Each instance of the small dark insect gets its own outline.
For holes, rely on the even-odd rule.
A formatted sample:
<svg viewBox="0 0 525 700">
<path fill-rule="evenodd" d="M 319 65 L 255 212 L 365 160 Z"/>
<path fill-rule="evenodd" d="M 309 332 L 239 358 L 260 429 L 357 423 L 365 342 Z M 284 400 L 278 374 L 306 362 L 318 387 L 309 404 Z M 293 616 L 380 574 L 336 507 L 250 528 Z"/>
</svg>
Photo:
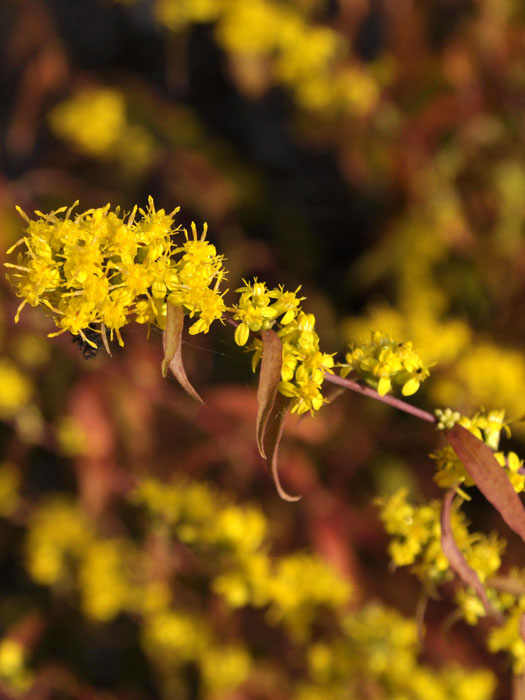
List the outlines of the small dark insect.
<svg viewBox="0 0 525 700">
<path fill-rule="evenodd" d="M 72 337 L 72 342 L 78 345 L 80 349 L 83 358 L 87 360 L 95 358 L 98 352 L 98 345 L 95 347 L 91 346 L 84 338 L 96 343 L 99 339 L 99 335 L 95 330 L 88 328 L 83 331 L 84 339 L 80 334 Z"/>
</svg>

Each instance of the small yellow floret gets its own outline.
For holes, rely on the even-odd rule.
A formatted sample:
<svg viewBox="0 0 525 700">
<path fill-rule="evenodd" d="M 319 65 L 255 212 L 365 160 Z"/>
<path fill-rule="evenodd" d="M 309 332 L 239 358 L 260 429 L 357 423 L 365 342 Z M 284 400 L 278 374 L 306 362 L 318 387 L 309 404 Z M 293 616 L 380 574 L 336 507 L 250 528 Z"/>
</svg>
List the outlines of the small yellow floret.
<svg viewBox="0 0 525 700">
<path fill-rule="evenodd" d="M 346 356 L 347 365 L 343 365 L 343 375 L 353 370 L 382 396 L 392 392 L 395 385 L 401 386 L 401 392 L 405 397 L 414 394 L 429 375 L 429 371 L 418 354 L 414 350 L 411 342 L 399 343 L 394 341 L 386 334 L 376 331 L 371 333 L 371 341 L 354 347 Z"/>
</svg>

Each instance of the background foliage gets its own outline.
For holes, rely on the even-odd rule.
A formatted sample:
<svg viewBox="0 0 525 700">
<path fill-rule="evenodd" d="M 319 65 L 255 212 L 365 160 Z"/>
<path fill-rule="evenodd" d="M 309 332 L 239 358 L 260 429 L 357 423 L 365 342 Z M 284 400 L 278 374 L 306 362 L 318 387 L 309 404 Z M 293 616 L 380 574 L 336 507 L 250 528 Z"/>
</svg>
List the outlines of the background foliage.
<svg viewBox="0 0 525 700">
<path fill-rule="evenodd" d="M 230 290 L 252 275 L 293 290 L 302 283 L 306 311 L 315 313 L 324 351 L 336 352 L 378 330 L 414 343 L 433 373 L 415 400 L 426 407 L 449 406 L 468 415 L 478 408 L 503 409 L 516 421 L 525 414 L 524 230 L 523 109 L 524 105 L 523 6 L 511 0 L 401 2 L 392 0 L 326 1 L 147 0 L 70 2 L 6 0 L 0 7 L 2 179 L 0 183 L 1 251 L 17 241 L 23 224 L 13 208 L 48 210 L 80 200 L 82 210 L 111 203 L 128 210 L 153 195 L 158 207 L 181 207 L 180 224 L 208 221 L 212 240 L 227 259 Z M 510 657 L 485 651 L 486 628 L 452 623 L 454 583 L 449 581 L 426 606 L 423 631 L 420 580 L 408 571 L 389 568 L 388 543 L 374 499 L 405 485 L 415 503 L 441 496 L 428 454 L 442 444 L 432 427 L 361 396 L 342 394 L 317 416 L 288 421 L 282 448 L 283 479 L 304 498 L 295 506 L 279 501 L 256 450 L 254 431 L 256 404 L 251 364 L 226 327 L 184 341 L 186 370 L 207 404 L 199 406 L 160 374 L 161 336 L 138 325 L 124 331 L 124 349 L 86 361 L 68 336 L 47 340 L 52 325 L 37 310 L 27 309 L 16 327 L 12 321 L 18 302 L 2 281 L 0 384 L 0 553 L 3 571 L 0 610 L 0 682 L 4 696 L 34 698 L 321 699 L 484 699 L 509 697 Z M 504 567 L 520 566 L 524 553 L 480 496 L 464 509 L 477 530 L 500 532 L 508 541 Z M 516 423 L 509 448 L 523 454 L 523 429 Z"/>
</svg>

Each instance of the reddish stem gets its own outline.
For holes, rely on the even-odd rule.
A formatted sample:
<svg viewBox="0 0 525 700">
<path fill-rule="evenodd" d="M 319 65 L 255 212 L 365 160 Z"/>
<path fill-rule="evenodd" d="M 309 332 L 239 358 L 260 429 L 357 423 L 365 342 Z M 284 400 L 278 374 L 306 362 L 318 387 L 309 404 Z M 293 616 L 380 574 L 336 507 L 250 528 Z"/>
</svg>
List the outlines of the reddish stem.
<svg viewBox="0 0 525 700">
<path fill-rule="evenodd" d="M 380 401 L 400 410 L 410 414 L 422 420 L 432 423 L 436 422 L 435 417 L 430 413 L 412 405 L 398 398 L 391 395 L 386 395 L 382 396 L 375 390 L 369 387 L 362 385 L 355 381 L 333 374 L 325 373 L 325 379 L 326 381 L 343 387 L 350 390 Z"/>
</svg>

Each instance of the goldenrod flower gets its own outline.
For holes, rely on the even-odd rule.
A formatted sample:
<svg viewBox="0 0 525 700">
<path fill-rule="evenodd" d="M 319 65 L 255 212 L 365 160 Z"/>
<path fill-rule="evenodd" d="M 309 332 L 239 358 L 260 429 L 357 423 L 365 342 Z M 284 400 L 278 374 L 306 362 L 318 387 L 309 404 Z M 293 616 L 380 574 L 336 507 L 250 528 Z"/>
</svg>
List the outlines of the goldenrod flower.
<svg viewBox="0 0 525 700">
<path fill-rule="evenodd" d="M 80 90 L 54 107 L 48 115 L 49 124 L 56 136 L 72 145 L 74 149 L 89 157 L 117 162 L 128 172 L 139 172 L 149 165 L 155 153 L 155 142 L 149 132 L 139 124 L 129 123 L 124 95 L 115 89 L 106 87 L 92 87 Z"/>
<path fill-rule="evenodd" d="M 26 666 L 26 659 L 28 655 L 28 651 L 18 640 L 8 637 L 4 637 L 0 642 L 0 683 L 14 694 L 14 696 L 19 697 L 26 694 L 33 681 L 32 675 Z"/>
<path fill-rule="evenodd" d="M 412 571 L 423 580 L 431 584 L 442 583 L 450 577 L 449 563 L 442 550 L 440 517 L 441 513 L 441 502 L 433 501 L 417 507 L 407 502 L 407 489 L 400 489 L 390 497 L 377 501 L 381 507 L 380 516 L 388 533 L 392 536 L 389 551 L 392 560 L 396 566 L 412 565 Z M 501 555 L 505 547 L 505 542 L 493 534 L 489 536 L 479 533 L 470 533 L 468 529 L 468 521 L 462 512 L 456 508 L 452 512 L 451 523 L 455 541 L 469 565 L 476 571 L 481 581 L 485 581 L 495 574 L 501 566 Z"/>
<path fill-rule="evenodd" d="M 401 386 L 401 392 L 405 397 L 414 394 L 418 389 L 420 385 L 429 375 L 429 371 L 418 354 L 414 350 L 411 342 L 396 342 L 386 334 L 376 331 L 371 333 L 371 340 L 367 343 L 354 347 L 346 356 L 347 365 L 343 365 L 346 374 L 352 369 L 382 396 L 393 391 L 395 385 Z"/>
<path fill-rule="evenodd" d="M 21 212 L 27 224 L 26 235 L 7 252 L 20 248 L 17 263 L 6 263 L 11 281 L 22 300 L 15 321 L 25 304 L 44 306 L 52 315 L 59 330 L 50 336 L 67 332 L 80 336 L 85 343 L 97 347 L 92 338 L 94 332 L 104 335 L 106 330 L 123 345 L 121 330 L 134 314 L 136 322 L 166 326 L 166 302 L 183 306 L 190 317 L 198 317 L 189 330 L 193 334 L 208 331 L 211 323 L 221 318 L 226 308 L 219 287 L 224 277 L 223 256 L 217 254 L 215 247 L 206 240 L 206 225 L 200 238 L 193 223 L 191 239 L 183 228 L 173 225 L 178 208 L 169 213 L 156 209 L 150 197 L 147 210 L 139 210 L 140 218 L 136 219 L 137 207 L 126 218 L 118 209 L 112 213 L 109 205 L 72 217 L 72 207 L 66 211 L 65 207 L 47 215 L 37 212 L 39 219 L 31 221 Z M 181 247 L 174 247 L 173 237 L 184 230 L 186 241 Z"/>
<path fill-rule="evenodd" d="M 438 421 L 437 429 L 450 429 L 457 423 L 468 430 L 495 452 L 495 457 L 499 464 L 505 469 L 514 488 L 517 493 L 525 491 L 525 477 L 520 472 L 523 462 L 514 452 L 505 453 L 501 451 L 497 451 L 502 430 L 508 438 L 511 434 L 504 410 L 479 411 L 469 418 L 448 408 L 444 409 L 436 409 L 435 414 Z M 459 458 L 451 446 L 448 445 L 429 454 L 438 467 L 434 479 L 441 488 L 454 488 L 465 498 L 469 498 L 459 487 L 463 485 L 468 487 L 473 485 L 474 481 L 468 474 Z"/>
<path fill-rule="evenodd" d="M 6 358 L 0 358 L 0 386 L 2 387 L 0 393 L 0 419 L 11 419 L 20 412 L 29 401 L 32 391 L 31 383 L 27 378 L 11 361 Z"/>
<path fill-rule="evenodd" d="M 60 137 L 75 144 L 79 150 L 91 156 L 105 156 L 112 151 L 126 123 L 125 103 L 122 95 L 117 91 L 110 88 L 100 88 L 82 91 L 57 105 L 50 113 L 49 120 L 52 130 Z"/>
<path fill-rule="evenodd" d="M 300 414 L 310 411 L 312 413 L 320 409 L 325 401 L 321 391 L 325 372 L 330 371 L 334 364 L 332 356 L 319 351 L 319 338 L 315 330 L 315 318 L 313 314 L 306 314 L 301 309 L 300 302 L 305 298 L 297 296 L 300 287 L 294 292 L 285 291 L 283 287 L 268 289 L 264 282 L 258 282 L 256 277 L 252 283 L 244 282 L 244 286 L 236 290 L 241 295 L 238 304 L 233 307 L 234 318 L 241 322 L 237 327 L 235 333 L 235 342 L 242 347 L 248 342 L 250 331 L 257 332 L 274 328 L 282 341 L 282 354 L 281 381 L 279 388 L 280 394 L 293 399 L 290 412 Z M 247 349 L 253 352 L 252 367 L 255 371 L 262 353 L 262 343 L 256 338 Z"/>
<path fill-rule="evenodd" d="M 242 322 L 236 327 L 235 338 L 236 343 L 241 346 L 245 345 L 248 339 L 250 331 L 257 332 L 272 328 L 275 320 L 279 314 L 277 309 L 271 306 L 272 300 L 278 297 L 280 293 L 278 289 L 268 290 L 264 282 L 258 282 L 256 277 L 252 285 L 244 280 L 244 286 L 235 291 L 241 294 L 238 304 L 233 307 L 234 313 L 234 318 Z"/>
</svg>

